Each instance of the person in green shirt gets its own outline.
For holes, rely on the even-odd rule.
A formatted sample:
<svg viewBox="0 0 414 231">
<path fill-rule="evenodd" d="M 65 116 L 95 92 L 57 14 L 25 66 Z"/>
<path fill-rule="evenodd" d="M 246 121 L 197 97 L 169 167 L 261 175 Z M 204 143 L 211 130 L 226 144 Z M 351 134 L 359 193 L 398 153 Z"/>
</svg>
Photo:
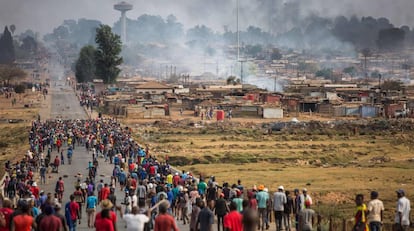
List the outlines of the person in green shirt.
<svg viewBox="0 0 414 231">
<path fill-rule="evenodd" d="M 266 229 L 270 228 L 267 220 L 267 207 L 269 198 L 269 194 L 268 193 L 264 191 L 264 185 L 259 185 L 258 190 L 258 191 L 256 194 L 256 199 L 258 204 L 259 222 L 259 229 L 264 230 L 264 227 L 266 223 Z"/>
<path fill-rule="evenodd" d="M 172 215 L 173 213 L 175 217 L 178 217 L 179 213 L 179 209 L 177 208 L 177 204 L 178 196 L 180 192 L 179 187 L 176 185 L 175 184 L 173 190 L 172 188 L 173 199 L 171 207 L 172 209 Z"/>
<path fill-rule="evenodd" d="M 242 194 L 241 192 L 237 190 L 237 197 L 234 198 L 233 201 L 237 206 L 237 210 L 238 212 L 242 212 L 243 210 L 243 201 Z"/>
<path fill-rule="evenodd" d="M 200 196 L 203 198 L 205 197 L 205 193 L 207 188 L 207 185 L 203 178 L 201 178 L 199 184 L 197 186 Z"/>
</svg>

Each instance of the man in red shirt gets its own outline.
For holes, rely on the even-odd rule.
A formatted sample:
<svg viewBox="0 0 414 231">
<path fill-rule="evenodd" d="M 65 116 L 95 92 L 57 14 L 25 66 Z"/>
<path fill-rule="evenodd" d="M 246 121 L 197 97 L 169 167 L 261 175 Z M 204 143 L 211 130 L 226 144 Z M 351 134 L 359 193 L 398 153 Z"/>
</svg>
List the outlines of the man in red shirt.
<svg viewBox="0 0 414 231">
<path fill-rule="evenodd" d="M 150 178 L 152 177 L 156 177 L 155 176 L 156 169 L 154 165 L 151 165 L 149 168 L 149 172 Z"/>
<path fill-rule="evenodd" d="M 44 212 L 46 216 L 42 218 L 39 224 L 39 230 L 55 231 L 59 231 L 63 229 L 63 225 L 61 221 L 57 216 L 53 215 L 53 208 L 49 205 L 47 205 L 44 210 Z"/>
<path fill-rule="evenodd" d="M 55 191 L 57 193 L 59 202 L 60 204 L 62 201 L 62 200 L 64 189 L 64 182 L 62 178 L 63 177 L 59 177 L 59 179 L 56 184 Z"/>
<path fill-rule="evenodd" d="M 110 210 L 109 213 L 110 220 L 112 221 L 113 227 L 115 231 L 117 230 L 116 221 L 117 223 L 117 217 L 115 212 L 111 210 L 113 206 L 112 202 L 110 200 L 106 199 L 106 200 L 101 201 L 101 206 L 102 210 L 106 210 L 104 209 Z M 102 219 L 102 215 L 101 212 L 100 212 L 96 214 L 96 217 L 95 222 L 96 222 L 100 219 Z M 120 207 L 115 208 L 120 211 Z"/>
<path fill-rule="evenodd" d="M 58 154 L 60 152 L 60 148 L 62 145 L 62 141 L 59 139 L 57 139 L 56 144 L 58 150 Z"/>
<path fill-rule="evenodd" d="M 5 198 L 3 202 L 3 208 L 0 208 L 0 214 L 2 214 L 3 215 L 6 222 L 5 228 L 0 226 L 0 231 L 9 231 L 11 215 L 12 215 L 14 211 L 13 211 L 11 207 L 12 207 L 12 203 L 9 199 Z"/>
<path fill-rule="evenodd" d="M 39 193 L 40 191 L 38 187 L 36 182 L 33 182 L 31 188 L 30 186 L 30 190 L 35 198 L 35 199 L 39 199 Z"/>
<path fill-rule="evenodd" d="M 169 206 L 169 204 L 167 203 L 161 203 L 159 206 L 159 213 L 160 213 L 155 219 L 155 224 L 154 231 L 171 231 L 171 230 L 175 231 L 179 231 L 178 227 L 176 225 L 174 217 L 170 216 L 172 215 L 167 214 L 167 209 Z"/>
<path fill-rule="evenodd" d="M 132 177 L 131 180 L 130 190 L 133 191 L 135 191 L 137 187 L 137 183 L 136 179 Z"/>
<path fill-rule="evenodd" d="M 78 186 L 76 186 L 76 190 L 73 194 L 75 198 L 75 202 L 78 203 L 80 211 L 79 215 L 79 219 L 82 219 L 82 206 L 84 202 L 84 199 L 83 192 L 82 192 L 80 187 Z"/>
<path fill-rule="evenodd" d="M 73 194 L 71 195 L 70 196 L 70 205 L 69 203 L 70 217 L 71 217 L 73 226 L 73 230 L 76 230 L 76 222 L 79 218 L 79 222 L 79 225 L 81 221 L 80 218 L 80 208 L 78 204 L 75 200 L 75 196 Z"/>
<path fill-rule="evenodd" d="M 101 200 L 103 200 L 107 199 L 110 193 L 110 189 L 108 184 L 106 183 L 105 183 L 103 188 L 101 190 Z"/>
<path fill-rule="evenodd" d="M 237 207 L 236 203 L 232 201 L 229 206 L 230 210 L 230 212 L 226 215 L 224 217 L 224 227 L 225 231 L 241 231 L 243 230 L 242 221 L 243 216 L 237 211 Z"/>
<path fill-rule="evenodd" d="M 60 164 L 60 160 L 58 156 L 56 156 L 54 160 L 54 164 L 55 168 L 57 174 L 58 172 L 58 168 Z"/>
<path fill-rule="evenodd" d="M 134 162 L 133 161 L 130 165 L 129 163 L 129 172 L 133 172 L 135 170 L 135 166 L 136 167 Z"/>
<path fill-rule="evenodd" d="M 179 184 L 180 178 L 179 174 L 177 171 L 173 177 L 173 184 L 176 186 Z"/>
</svg>

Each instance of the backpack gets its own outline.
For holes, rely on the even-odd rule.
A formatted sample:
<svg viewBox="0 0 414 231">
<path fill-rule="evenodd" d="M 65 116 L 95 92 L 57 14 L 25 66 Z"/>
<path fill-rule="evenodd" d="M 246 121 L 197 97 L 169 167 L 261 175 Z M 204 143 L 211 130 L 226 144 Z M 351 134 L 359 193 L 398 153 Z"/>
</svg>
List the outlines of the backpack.
<svg viewBox="0 0 414 231">
<path fill-rule="evenodd" d="M 186 201 L 185 200 L 184 193 L 180 193 L 178 200 L 179 203 L 185 203 Z"/>
</svg>

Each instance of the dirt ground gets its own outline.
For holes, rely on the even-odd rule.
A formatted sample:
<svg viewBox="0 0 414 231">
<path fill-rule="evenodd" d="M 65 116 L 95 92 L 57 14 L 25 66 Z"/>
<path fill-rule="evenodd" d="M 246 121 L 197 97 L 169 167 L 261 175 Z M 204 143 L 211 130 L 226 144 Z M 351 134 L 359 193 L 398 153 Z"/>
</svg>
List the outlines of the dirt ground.
<svg viewBox="0 0 414 231">
<path fill-rule="evenodd" d="M 316 202 L 314 208 L 327 217 L 331 216 L 351 218 L 354 211 L 354 198 L 357 193 L 363 193 L 368 202 L 370 191 L 377 190 L 386 207 L 385 218 L 387 222 L 392 223 L 396 198 L 395 190 L 401 188 L 405 189 L 409 198 L 414 198 L 414 157 L 413 153 L 414 143 L 411 139 L 413 123 L 410 121 L 389 123 L 381 121 L 375 121 L 370 124 L 365 124 L 349 126 L 345 124 L 334 127 L 324 127 L 317 122 L 301 127 L 270 134 L 263 124 L 281 120 L 272 120 L 237 118 L 225 122 L 207 121 L 201 122 L 199 118 L 192 117 L 192 112 L 187 110 L 182 117 L 176 109 L 169 120 L 123 120 L 136 131 L 136 138 L 145 144 L 149 144 L 153 153 L 160 159 L 168 158 L 170 163 L 184 170 L 207 177 L 214 175 L 220 184 L 225 182 L 236 183 L 239 178 L 248 189 L 263 183 L 272 192 L 281 184 L 288 190 L 307 188 Z M 312 115 L 300 115 L 297 119 L 301 121 L 331 121 L 331 119 Z M 289 121 L 293 118 L 285 118 L 284 121 Z M 345 121 L 355 119 L 346 117 Z M 412 124 L 406 128 L 406 122 Z"/>
</svg>

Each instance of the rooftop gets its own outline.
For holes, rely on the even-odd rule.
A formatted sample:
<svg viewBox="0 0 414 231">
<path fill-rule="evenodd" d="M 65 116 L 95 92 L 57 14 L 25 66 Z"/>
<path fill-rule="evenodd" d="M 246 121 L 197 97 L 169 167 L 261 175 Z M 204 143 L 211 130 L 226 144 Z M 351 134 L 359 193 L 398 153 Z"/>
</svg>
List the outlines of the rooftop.
<svg viewBox="0 0 414 231">
<path fill-rule="evenodd" d="M 135 89 L 172 89 L 172 87 L 153 81 L 151 81 L 146 83 L 145 83 L 135 87 Z"/>
</svg>

